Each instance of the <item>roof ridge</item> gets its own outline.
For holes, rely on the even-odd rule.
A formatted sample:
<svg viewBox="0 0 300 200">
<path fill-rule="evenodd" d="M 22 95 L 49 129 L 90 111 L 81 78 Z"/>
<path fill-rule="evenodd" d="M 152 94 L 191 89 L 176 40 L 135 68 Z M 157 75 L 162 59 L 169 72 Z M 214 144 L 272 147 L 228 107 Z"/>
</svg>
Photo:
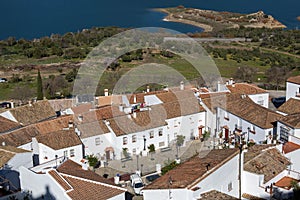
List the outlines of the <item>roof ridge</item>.
<svg viewBox="0 0 300 200">
<path fill-rule="evenodd" d="M 50 176 L 54 179 L 55 179 L 56 182 L 67 192 L 74 190 L 73 186 L 63 177 L 61 175 L 57 170 L 51 169 L 53 170 L 48 171 L 48 175 L 50 171 L 51 172 L 55 173 L 58 177 L 59 175 L 59 178 L 67 184 L 71 189 L 67 190 L 63 188 L 64 187 L 60 185 L 54 177 L 50 174 Z"/>
<path fill-rule="evenodd" d="M 112 188 L 121 190 L 126 191 L 127 191 L 126 189 L 116 186 L 105 183 L 98 181 L 96 181 L 80 177 L 72 175 L 67 174 L 60 172 L 57 172 L 62 175 L 60 176 L 64 176 L 76 179 L 83 181 L 84 181 L 100 185 L 107 187 L 111 187 Z"/>
</svg>

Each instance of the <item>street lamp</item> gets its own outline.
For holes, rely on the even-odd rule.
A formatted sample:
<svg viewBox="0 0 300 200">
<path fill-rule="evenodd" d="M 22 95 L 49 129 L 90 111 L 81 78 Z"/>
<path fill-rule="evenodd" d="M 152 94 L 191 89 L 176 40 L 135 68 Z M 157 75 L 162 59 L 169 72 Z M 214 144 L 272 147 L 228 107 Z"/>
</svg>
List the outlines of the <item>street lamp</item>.
<svg viewBox="0 0 300 200">
<path fill-rule="evenodd" d="M 249 139 L 250 127 L 247 128 L 248 132 L 247 145 L 247 147 L 249 143 Z"/>
<path fill-rule="evenodd" d="M 138 163 L 139 155 L 138 154 L 136 155 L 137 161 L 137 171 L 139 171 L 139 164 Z"/>
<path fill-rule="evenodd" d="M 144 151 L 146 151 L 146 138 L 144 134 L 143 138 L 144 142 Z"/>
<path fill-rule="evenodd" d="M 141 164 L 141 167 L 140 176 L 142 176 L 142 172 L 143 164 Z"/>
</svg>

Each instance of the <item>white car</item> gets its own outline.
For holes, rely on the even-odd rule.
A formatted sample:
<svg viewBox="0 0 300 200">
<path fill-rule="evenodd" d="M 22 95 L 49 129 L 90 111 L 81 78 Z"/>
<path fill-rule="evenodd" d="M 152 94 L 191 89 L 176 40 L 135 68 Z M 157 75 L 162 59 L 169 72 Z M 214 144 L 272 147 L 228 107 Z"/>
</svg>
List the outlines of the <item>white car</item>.
<svg viewBox="0 0 300 200">
<path fill-rule="evenodd" d="M 144 183 L 142 181 L 141 177 L 137 174 L 132 174 L 130 177 L 131 182 L 131 186 L 132 186 L 135 193 L 135 194 L 140 195 L 144 194 L 143 193 L 142 189 L 144 188 Z"/>
</svg>

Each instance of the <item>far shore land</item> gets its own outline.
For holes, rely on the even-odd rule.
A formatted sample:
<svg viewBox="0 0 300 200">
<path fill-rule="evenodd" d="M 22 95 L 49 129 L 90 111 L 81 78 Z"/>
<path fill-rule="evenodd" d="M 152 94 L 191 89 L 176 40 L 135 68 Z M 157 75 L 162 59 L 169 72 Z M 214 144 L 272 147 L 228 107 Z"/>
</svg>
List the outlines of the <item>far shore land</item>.
<svg viewBox="0 0 300 200">
<path fill-rule="evenodd" d="M 192 21 L 191 20 L 179 19 L 172 17 L 172 14 L 168 11 L 166 10 L 168 9 L 160 8 L 155 8 L 157 9 L 153 9 L 158 12 L 166 13 L 168 15 L 162 20 L 167 21 L 181 23 L 187 24 L 202 28 L 203 30 L 203 32 L 211 32 L 213 29 L 213 27 L 209 25 L 205 24 Z"/>
<path fill-rule="evenodd" d="M 210 32 L 217 27 L 214 27 L 214 25 L 212 25 L 201 23 L 187 19 L 182 18 L 174 17 L 174 13 L 171 13 L 168 9 L 170 8 L 156 8 L 152 10 L 159 12 L 165 13 L 168 15 L 162 20 L 167 21 L 182 23 L 187 24 L 202 28 L 204 33 L 205 32 Z M 255 22 L 257 23 L 250 23 L 246 25 L 242 25 L 245 27 L 254 28 L 280 28 L 286 28 L 286 26 L 276 20 L 271 16 L 269 16 L 272 21 L 271 22 L 265 23 Z M 228 27 L 226 28 L 238 28 L 241 26 L 237 23 L 233 23 L 229 22 L 226 26 Z M 258 14 L 263 15 L 265 14 L 261 11 L 258 12 L 249 14 L 249 16 L 252 16 Z M 203 10 L 200 11 L 207 12 L 211 12 L 218 13 L 217 11 Z M 296 18 L 300 21 L 300 15 Z M 191 9 L 194 10 L 201 10 L 199 9 Z"/>
</svg>

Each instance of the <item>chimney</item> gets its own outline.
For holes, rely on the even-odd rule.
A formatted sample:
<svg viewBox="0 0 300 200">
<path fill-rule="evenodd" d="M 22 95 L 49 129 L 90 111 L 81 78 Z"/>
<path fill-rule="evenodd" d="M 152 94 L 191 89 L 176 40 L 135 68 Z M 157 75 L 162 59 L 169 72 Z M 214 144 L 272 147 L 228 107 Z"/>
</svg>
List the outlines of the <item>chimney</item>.
<svg viewBox="0 0 300 200">
<path fill-rule="evenodd" d="M 148 84 L 146 92 L 149 93 L 150 91 L 150 86 Z"/>
<path fill-rule="evenodd" d="M 32 106 L 32 105 L 31 101 L 28 101 L 28 105 L 31 106 Z"/>
<path fill-rule="evenodd" d="M 180 83 L 180 90 L 184 90 L 184 82 L 182 80 Z"/>
<path fill-rule="evenodd" d="M 10 103 L 10 107 L 13 108 L 14 108 L 14 102 L 12 100 Z"/>
<path fill-rule="evenodd" d="M 133 103 L 136 103 L 137 102 L 136 95 L 134 95 L 133 99 Z"/>
<path fill-rule="evenodd" d="M 6 144 L 4 140 L 2 143 L 2 146 L 6 146 Z"/>
<path fill-rule="evenodd" d="M 81 123 L 83 121 L 83 117 L 80 113 L 80 115 L 78 115 L 78 119 Z"/>
<path fill-rule="evenodd" d="M 122 112 L 124 111 L 124 108 L 122 104 L 120 104 L 119 107 L 119 111 Z"/>
<path fill-rule="evenodd" d="M 68 125 L 69 128 L 73 128 L 73 121 L 71 120 L 69 120 Z"/>
<path fill-rule="evenodd" d="M 220 92 L 221 90 L 221 85 L 219 80 L 217 83 L 217 92 Z"/>
<path fill-rule="evenodd" d="M 81 161 L 82 169 L 84 170 L 88 170 L 89 163 L 88 162 L 86 159 L 82 159 Z"/>
<path fill-rule="evenodd" d="M 136 118 L 137 115 L 136 112 L 133 112 L 133 118 Z"/>
<path fill-rule="evenodd" d="M 108 89 L 104 89 L 104 96 L 109 96 Z"/>
<path fill-rule="evenodd" d="M 229 81 L 229 85 L 233 85 L 234 83 L 234 82 L 233 78 L 230 78 Z"/>
</svg>

